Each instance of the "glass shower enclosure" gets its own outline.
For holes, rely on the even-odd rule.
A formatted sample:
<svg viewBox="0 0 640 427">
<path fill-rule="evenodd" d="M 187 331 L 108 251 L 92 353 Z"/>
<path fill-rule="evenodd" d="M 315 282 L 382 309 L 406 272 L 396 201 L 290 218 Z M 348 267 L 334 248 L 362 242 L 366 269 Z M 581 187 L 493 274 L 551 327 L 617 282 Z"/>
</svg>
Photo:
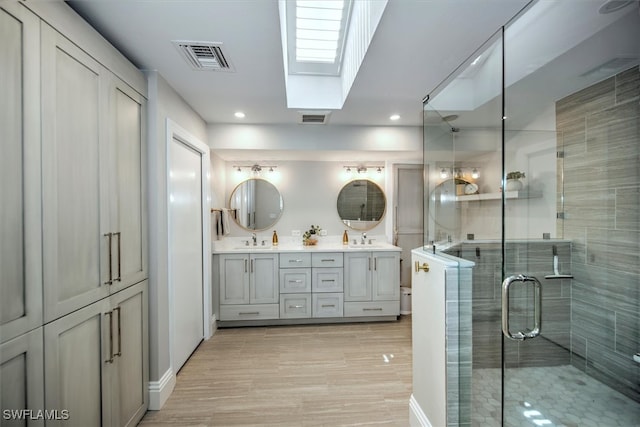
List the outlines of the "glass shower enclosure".
<svg viewBox="0 0 640 427">
<path fill-rule="evenodd" d="M 471 316 L 472 346 L 459 360 L 471 360 L 471 381 L 460 381 L 456 405 L 460 410 L 454 425 L 495 426 L 640 426 L 640 7 L 638 2 L 568 1 L 535 1 L 485 43 L 424 101 L 424 160 L 429 186 L 425 188 L 425 249 L 437 248 L 443 253 L 473 262 L 472 310 L 460 310 L 460 316 Z"/>
</svg>

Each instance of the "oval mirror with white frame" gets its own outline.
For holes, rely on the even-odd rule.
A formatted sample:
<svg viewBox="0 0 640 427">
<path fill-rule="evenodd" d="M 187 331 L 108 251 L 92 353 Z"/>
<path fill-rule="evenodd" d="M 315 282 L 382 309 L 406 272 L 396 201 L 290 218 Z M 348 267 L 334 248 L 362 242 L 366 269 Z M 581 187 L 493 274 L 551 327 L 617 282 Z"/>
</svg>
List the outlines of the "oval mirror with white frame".
<svg viewBox="0 0 640 427">
<path fill-rule="evenodd" d="M 265 230 L 276 224 L 283 212 L 283 199 L 278 189 L 271 182 L 258 178 L 251 178 L 240 183 L 232 192 L 229 203 L 229 207 L 233 218 L 238 225 L 246 230 L 255 231 Z"/>
<path fill-rule="evenodd" d="M 337 208 L 340 218 L 344 224 L 354 230 L 365 231 L 373 228 L 379 224 L 384 216 L 386 209 L 386 198 L 382 189 L 379 185 L 372 181 L 364 179 L 359 179 L 347 183 L 341 190 L 337 199 Z"/>
</svg>

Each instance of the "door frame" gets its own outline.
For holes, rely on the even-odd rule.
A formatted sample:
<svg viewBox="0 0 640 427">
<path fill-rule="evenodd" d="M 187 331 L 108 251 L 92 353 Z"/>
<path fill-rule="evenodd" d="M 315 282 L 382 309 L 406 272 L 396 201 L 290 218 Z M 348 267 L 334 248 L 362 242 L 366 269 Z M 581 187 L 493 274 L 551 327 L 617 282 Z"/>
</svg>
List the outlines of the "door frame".
<svg viewBox="0 0 640 427">
<path fill-rule="evenodd" d="M 189 147 L 201 155 L 202 221 L 202 261 L 203 293 L 203 339 L 209 339 L 211 335 L 212 312 L 211 281 L 211 256 L 210 225 L 209 217 L 210 213 L 210 148 L 171 119 L 166 118 L 166 147 L 167 158 L 166 169 L 167 195 L 166 199 L 167 217 L 167 236 L 171 235 L 172 224 L 169 193 L 170 171 L 172 162 L 171 155 L 171 145 L 175 139 Z M 169 336 L 170 364 L 171 368 L 175 374 L 173 347 L 174 337 L 173 319 L 174 321 L 173 304 L 169 304 Z M 168 261 L 167 270 L 168 290 L 170 302 L 173 298 L 174 286 L 171 279 L 171 263 Z M 171 253 L 170 249 L 171 240 L 167 238 L 167 254 Z"/>
</svg>

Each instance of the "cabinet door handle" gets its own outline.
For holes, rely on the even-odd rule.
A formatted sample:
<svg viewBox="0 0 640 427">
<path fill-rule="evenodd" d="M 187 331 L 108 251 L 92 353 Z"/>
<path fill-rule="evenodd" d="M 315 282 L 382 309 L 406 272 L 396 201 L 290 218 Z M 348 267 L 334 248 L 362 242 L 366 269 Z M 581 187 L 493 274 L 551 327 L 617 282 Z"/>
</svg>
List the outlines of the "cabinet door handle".
<svg viewBox="0 0 640 427">
<path fill-rule="evenodd" d="M 248 260 L 246 259 L 244 259 L 244 270 L 246 274 L 248 271 Z"/>
<path fill-rule="evenodd" d="M 113 344 L 113 323 L 112 321 L 113 313 L 114 312 L 110 311 L 106 313 L 105 314 L 105 318 L 108 314 L 109 318 L 109 359 L 105 360 L 105 363 L 113 363 L 114 359 Z"/>
<path fill-rule="evenodd" d="M 254 261 L 252 258 L 250 261 L 250 270 L 252 274 L 254 271 Z"/>
<path fill-rule="evenodd" d="M 374 257 L 374 271 L 377 271 L 377 257 Z"/>
<path fill-rule="evenodd" d="M 118 352 L 113 355 L 116 357 L 121 357 L 122 353 L 122 348 L 121 327 L 121 307 L 117 307 L 112 311 L 117 311 L 118 316 L 117 317 L 117 334 L 118 348 Z"/>
<path fill-rule="evenodd" d="M 368 269 L 371 270 L 371 257 L 369 257 L 368 260 Z"/>
<path fill-rule="evenodd" d="M 119 276 L 112 280 L 116 281 L 121 282 L 121 232 L 117 232 L 112 234 L 117 237 L 117 263 L 118 275 Z"/>
<path fill-rule="evenodd" d="M 108 266 L 109 274 L 109 280 L 103 283 L 107 285 L 112 285 L 113 283 L 112 259 L 112 239 L 113 233 L 108 232 L 110 233 L 105 233 L 103 236 L 108 238 L 108 260 L 109 268 Z"/>
</svg>

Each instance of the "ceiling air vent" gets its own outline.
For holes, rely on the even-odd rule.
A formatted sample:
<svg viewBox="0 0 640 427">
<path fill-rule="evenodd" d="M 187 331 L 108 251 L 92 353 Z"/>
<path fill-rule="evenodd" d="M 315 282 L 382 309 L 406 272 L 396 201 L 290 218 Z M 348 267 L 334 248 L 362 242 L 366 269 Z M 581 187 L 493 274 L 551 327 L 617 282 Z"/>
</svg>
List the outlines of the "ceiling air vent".
<svg viewBox="0 0 640 427">
<path fill-rule="evenodd" d="M 304 124 L 326 124 L 328 120 L 330 112 L 326 111 L 322 111 L 320 112 L 316 111 L 312 112 L 305 112 L 299 111 L 299 123 Z"/>
<path fill-rule="evenodd" d="M 224 71 L 231 72 L 235 71 L 227 56 L 222 49 L 223 44 L 215 42 L 176 41 L 172 41 L 182 55 L 193 68 L 197 70 L 201 70 Z"/>
</svg>

